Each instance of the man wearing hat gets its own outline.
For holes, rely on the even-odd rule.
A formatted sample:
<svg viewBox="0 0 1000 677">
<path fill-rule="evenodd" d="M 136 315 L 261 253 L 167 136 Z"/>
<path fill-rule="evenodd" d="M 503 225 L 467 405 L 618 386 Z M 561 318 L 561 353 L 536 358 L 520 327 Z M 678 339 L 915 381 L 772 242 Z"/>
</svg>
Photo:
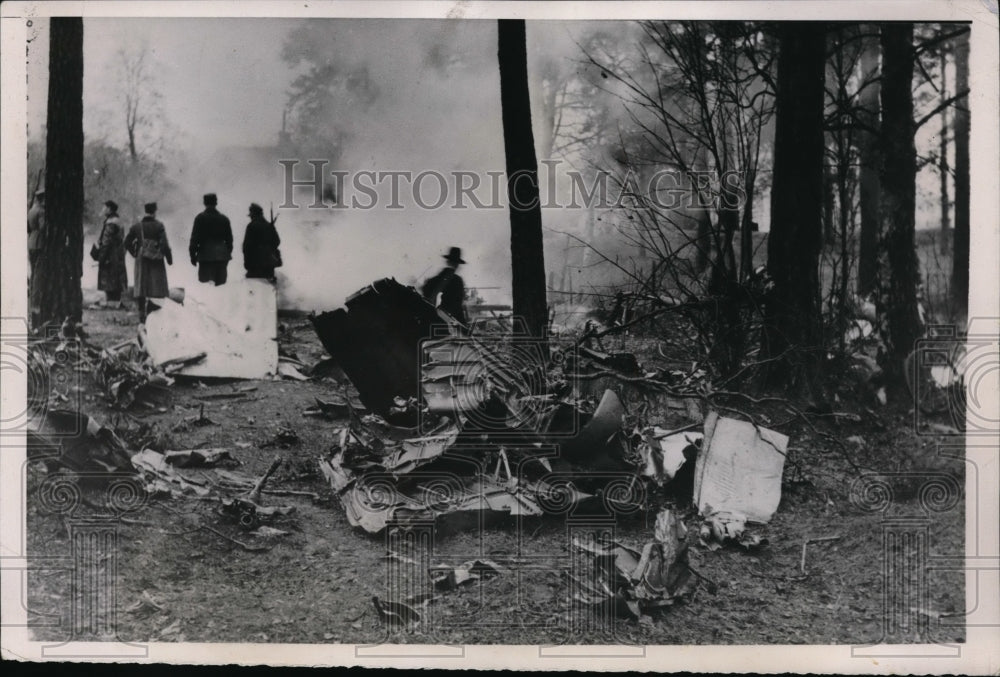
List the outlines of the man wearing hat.
<svg viewBox="0 0 1000 677">
<path fill-rule="evenodd" d="M 422 292 L 425 299 L 432 304 L 436 305 L 463 324 L 468 324 L 464 303 L 465 299 L 465 289 L 464 282 L 457 272 L 458 266 L 465 263 L 461 256 L 461 249 L 457 247 L 451 247 L 448 254 L 444 255 L 446 262 L 446 267 L 436 275 L 428 279 L 423 285 Z M 437 298 L 440 293 L 440 304 L 437 303 Z"/>
<path fill-rule="evenodd" d="M 167 238 L 164 225 L 156 219 L 157 204 L 154 202 L 145 204 L 145 215 L 142 220 L 132 226 L 124 242 L 125 249 L 135 257 L 134 292 L 137 303 L 141 322 L 145 322 L 147 311 L 147 298 L 166 298 L 169 293 L 165 263 L 172 265 L 172 254 Z"/>
<path fill-rule="evenodd" d="M 121 308 L 121 293 L 127 288 L 127 275 L 125 261 L 124 230 L 119 220 L 117 203 L 111 199 L 104 203 L 103 211 L 104 221 L 95 254 L 99 264 L 98 281 L 98 289 L 105 292 L 106 299 L 105 308 Z"/>
<path fill-rule="evenodd" d="M 246 228 L 243 244 L 244 265 L 247 278 L 262 278 L 274 281 L 275 277 L 275 268 L 281 265 L 281 258 L 278 248 L 280 244 L 280 238 L 273 223 L 264 218 L 262 207 L 253 202 L 249 208 L 250 221 Z"/>
<path fill-rule="evenodd" d="M 35 193 L 33 203 L 28 212 L 27 219 L 28 247 L 30 270 L 32 279 L 34 267 L 41 249 L 41 231 L 45 222 L 45 208 L 44 199 L 45 193 L 44 189 L 38 189 Z"/>
<path fill-rule="evenodd" d="M 217 210 L 217 197 L 213 192 L 203 196 L 204 211 L 197 215 L 194 221 L 189 247 L 192 265 L 198 265 L 198 277 L 200 282 L 213 282 L 216 286 L 225 284 L 227 278 L 227 268 L 233 248 L 233 237 L 229 219 Z"/>
</svg>

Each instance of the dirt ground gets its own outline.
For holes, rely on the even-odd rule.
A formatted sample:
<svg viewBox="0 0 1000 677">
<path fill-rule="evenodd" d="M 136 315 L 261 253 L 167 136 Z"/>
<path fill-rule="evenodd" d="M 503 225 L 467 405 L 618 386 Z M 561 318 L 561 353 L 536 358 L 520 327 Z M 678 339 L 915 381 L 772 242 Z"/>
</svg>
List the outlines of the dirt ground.
<svg viewBox="0 0 1000 677">
<path fill-rule="evenodd" d="M 291 533 L 262 543 L 221 519 L 211 501 L 155 499 L 117 523 L 117 548 L 101 562 L 114 581 L 114 634 L 127 641 L 358 643 L 402 643 L 870 644 L 882 641 L 963 642 L 964 575 L 953 559 L 964 553 L 964 498 L 920 486 L 945 472 L 964 486 L 964 462 L 938 454 L 939 438 L 916 435 L 908 403 L 895 402 L 874 415 L 859 409 L 861 423 L 835 418 L 817 420 L 817 427 L 842 439 L 861 437 L 848 445 L 855 464 L 885 473 L 894 495 L 883 511 L 866 510 L 843 452 L 796 422 L 780 428 L 791 440 L 778 512 L 760 531 L 768 543 L 750 552 L 735 546 L 712 551 L 698 544 L 698 516 L 687 510 L 691 564 L 704 579 L 691 599 L 646 622 L 584 616 L 572 605 L 568 573 L 577 565 L 570 539 L 589 526 L 571 515 L 438 529 L 409 554 L 423 565 L 405 565 L 384 556 L 402 546 L 351 528 L 315 463 L 344 422 L 304 417 L 303 410 L 338 389 L 330 378 L 310 381 L 274 380 L 252 382 L 256 389 L 237 398 L 212 399 L 248 382 L 177 379 L 172 407 L 131 414 L 166 431 L 202 408 L 215 425 L 182 427 L 171 434 L 173 449 L 227 447 L 251 476 L 263 473 L 276 455 L 284 460 L 268 487 L 315 493 L 318 498 L 266 496 L 267 503 L 293 505 L 297 512 L 273 524 Z M 26 466 L 28 554 L 34 564 L 27 579 L 27 609 L 36 640 L 89 639 L 73 630 L 71 569 L 45 560 L 71 555 L 70 528 L 75 517 L 46 512 L 35 491 L 45 472 L 37 463 Z M 421 611 L 425 621 L 409 629 L 389 629 L 379 623 L 371 598 L 392 599 L 426 584 L 423 564 L 456 563 L 486 557 L 509 569 L 507 573 L 439 595 Z M 84 326 L 94 344 L 111 345 L 135 335 L 135 312 L 87 310 Z M 306 318 L 281 318 L 280 344 L 308 365 L 324 354 Z M 85 412 L 105 423 L 113 417 L 91 378 L 83 376 L 73 392 Z M 653 515 L 637 514 L 614 524 L 618 539 L 638 546 L 651 539 Z M 298 442 L 269 445 L 282 425 L 296 430 Z M 265 544 L 266 551 L 248 551 L 235 542 Z M 860 494 L 869 503 L 879 501 L 877 488 Z M 884 595 L 888 579 L 897 582 L 896 595 Z M 910 538 L 894 537 L 907 528 Z"/>
</svg>

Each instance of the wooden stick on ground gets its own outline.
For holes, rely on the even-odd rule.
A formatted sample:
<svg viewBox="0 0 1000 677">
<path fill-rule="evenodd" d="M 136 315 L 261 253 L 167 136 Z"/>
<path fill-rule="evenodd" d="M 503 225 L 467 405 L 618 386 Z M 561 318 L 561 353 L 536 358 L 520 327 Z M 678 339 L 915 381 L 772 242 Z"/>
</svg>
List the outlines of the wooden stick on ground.
<svg viewBox="0 0 1000 677">
<path fill-rule="evenodd" d="M 802 547 L 800 563 L 800 571 L 804 574 L 806 573 L 805 569 L 807 546 L 811 543 L 816 543 L 833 541 L 841 539 L 841 535 L 833 535 L 833 536 L 809 538 L 804 541 Z"/>
<path fill-rule="evenodd" d="M 251 502 L 257 504 L 261 503 L 262 492 L 265 484 L 269 478 L 281 463 L 281 457 L 275 457 L 267 471 L 264 474 L 256 483 L 252 490 L 247 494 L 246 498 Z"/>
</svg>

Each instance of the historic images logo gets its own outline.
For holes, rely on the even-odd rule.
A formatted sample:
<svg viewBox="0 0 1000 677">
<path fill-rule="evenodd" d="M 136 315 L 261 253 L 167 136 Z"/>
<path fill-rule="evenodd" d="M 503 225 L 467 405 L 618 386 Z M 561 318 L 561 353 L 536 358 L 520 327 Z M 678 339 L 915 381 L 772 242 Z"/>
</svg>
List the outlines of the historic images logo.
<svg viewBox="0 0 1000 677">
<path fill-rule="evenodd" d="M 917 341 L 909 363 L 909 377 L 913 385 L 915 428 L 918 434 L 941 435 L 995 435 L 1000 428 L 1000 411 L 996 410 L 995 387 L 1000 370 L 1000 336 L 997 331 L 998 323 L 997 319 L 974 318 L 968 324 L 969 330 L 963 336 L 954 325 L 930 326 L 926 337 Z"/>
<path fill-rule="evenodd" d="M 76 361 L 84 347 L 78 338 L 65 336 L 62 327 L 47 326 L 41 335 L 30 335 L 27 321 L 22 318 L 3 318 L 0 336 L 0 367 L 4 389 L 0 417 L 0 436 L 18 436 L 37 429 L 52 408 L 79 410 L 81 402 L 80 373 Z M 83 430 L 63 430 L 55 435 L 77 435 Z"/>
<path fill-rule="evenodd" d="M 399 210 L 408 208 L 429 209 L 529 211 L 538 208 L 601 209 L 621 208 L 637 205 L 660 210 L 694 209 L 723 206 L 738 210 L 747 200 L 743 174 L 734 170 L 720 174 L 715 171 L 662 169 L 642 176 L 630 168 L 621 174 L 600 170 L 582 173 L 561 160 L 542 160 L 537 172 L 517 171 L 508 178 L 505 171 L 369 170 L 352 171 L 327 169 L 330 162 L 324 159 L 281 159 L 284 201 L 278 208 L 295 209 L 304 206 L 310 209 Z M 516 195 L 529 194 L 539 196 L 524 202 L 509 202 L 508 189 Z"/>
</svg>

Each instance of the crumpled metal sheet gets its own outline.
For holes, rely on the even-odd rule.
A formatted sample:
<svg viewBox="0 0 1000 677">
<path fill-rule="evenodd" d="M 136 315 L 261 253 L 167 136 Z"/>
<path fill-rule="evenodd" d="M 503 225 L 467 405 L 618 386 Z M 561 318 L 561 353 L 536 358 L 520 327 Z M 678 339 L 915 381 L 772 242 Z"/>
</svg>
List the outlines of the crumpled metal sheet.
<svg viewBox="0 0 1000 677">
<path fill-rule="evenodd" d="M 661 486 L 673 479 L 684 464 L 696 458 L 698 447 L 703 437 L 701 433 L 686 431 L 671 432 L 654 426 L 641 431 L 641 442 L 636 446 L 642 462 L 641 474 L 651 479 Z"/>
<path fill-rule="evenodd" d="M 214 467 L 177 467 L 169 456 L 150 449 L 144 449 L 131 457 L 131 465 L 139 473 L 149 494 L 175 497 L 190 496 L 204 497 L 228 493 L 244 493 L 253 489 L 255 482 L 254 478 L 242 472 Z M 209 458 L 221 458 L 221 453 L 225 450 L 200 450 L 209 453 Z M 187 452 L 167 452 L 184 454 Z M 178 460 L 185 458 L 181 455 Z"/>
<path fill-rule="evenodd" d="M 368 474 L 356 478 L 335 469 L 329 462 L 320 460 L 320 467 L 334 486 L 334 481 L 329 473 L 332 469 L 343 487 L 338 493 L 349 523 L 371 533 L 378 533 L 391 524 L 400 525 L 419 522 L 435 521 L 445 516 L 473 515 L 488 512 L 509 516 L 540 516 L 546 513 L 544 506 L 546 499 L 558 495 L 562 501 L 580 502 L 591 495 L 561 485 L 558 489 L 543 481 L 500 481 L 485 475 L 462 477 L 452 475 L 427 473 L 415 478 L 420 482 L 401 488 L 390 475 Z"/>
<path fill-rule="evenodd" d="M 560 442 L 560 452 L 562 457 L 578 464 L 585 464 L 596 470 L 615 468 L 621 468 L 622 464 L 620 451 L 626 442 L 622 433 L 624 410 L 621 400 L 614 391 L 606 389 L 590 420 L 582 427 L 577 435 Z"/>
<path fill-rule="evenodd" d="M 145 347 L 156 366 L 190 355 L 193 350 L 205 352 L 204 359 L 178 369 L 176 373 L 192 376 L 221 377 L 256 379 L 270 377 L 278 371 L 277 326 L 277 300 L 275 287 L 265 280 L 239 279 L 220 286 L 199 285 L 189 290 L 182 305 L 169 299 L 154 299 L 159 308 L 150 313 L 145 324 Z"/>
<path fill-rule="evenodd" d="M 676 512 L 665 509 L 658 514 L 654 531 L 655 539 L 644 544 L 640 550 L 617 541 L 574 540 L 574 546 L 592 557 L 594 566 L 589 577 L 575 579 L 576 600 L 584 605 L 603 608 L 638 619 L 655 611 L 687 598 L 693 590 L 693 580 L 687 559 L 686 528 Z"/>
<path fill-rule="evenodd" d="M 387 278 L 372 283 L 347 299 L 345 307 L 310 317 L 312 324 L 325 349 L 343 370 L 357 389 L 361 400 L 368 409 L 386 416 L 397 397 L 414 397 L 418 395 L 420 380 L 419 348 L 421 342 L 434 336 L 435 328 L 447 334 L 455 322 L 438 311 L 413 289 Z"/>
<path fill-rule="evenodd" d="M 720 417 L 714 412 L 706 419 L 703 448 L 697 459 L 694 482 L 694 499 L 701 515 L 716 513 L 728 515 L 733 519 L 764 523 L 768 522 L 778 507 L 781 495 L 781 481 L 789 437 L 748 422 Z"/>
<path fill-rule="evenodd" d="M 489 559 L 477 559 L 468 561 L 456 566 L 442 564 L 429 567 L 428 574 L 435 588 L 439 590 L 451 590 L 470 582 L 490 578 L 510 572 L 506 568 Z"/>
<path fill-rule="evenodd" d="M 47 465 L 64 467 L 76 472 L 118 472 L 131 470 L 130 454 L 125 444 L 112 429 L 102 425 L 96 419 L 79 411 L 58 409 L 47 411 L 43 417 L 30 419 L 27 440 L 28 457 L 33 460 L 44 460 Z"/>
</svg>

